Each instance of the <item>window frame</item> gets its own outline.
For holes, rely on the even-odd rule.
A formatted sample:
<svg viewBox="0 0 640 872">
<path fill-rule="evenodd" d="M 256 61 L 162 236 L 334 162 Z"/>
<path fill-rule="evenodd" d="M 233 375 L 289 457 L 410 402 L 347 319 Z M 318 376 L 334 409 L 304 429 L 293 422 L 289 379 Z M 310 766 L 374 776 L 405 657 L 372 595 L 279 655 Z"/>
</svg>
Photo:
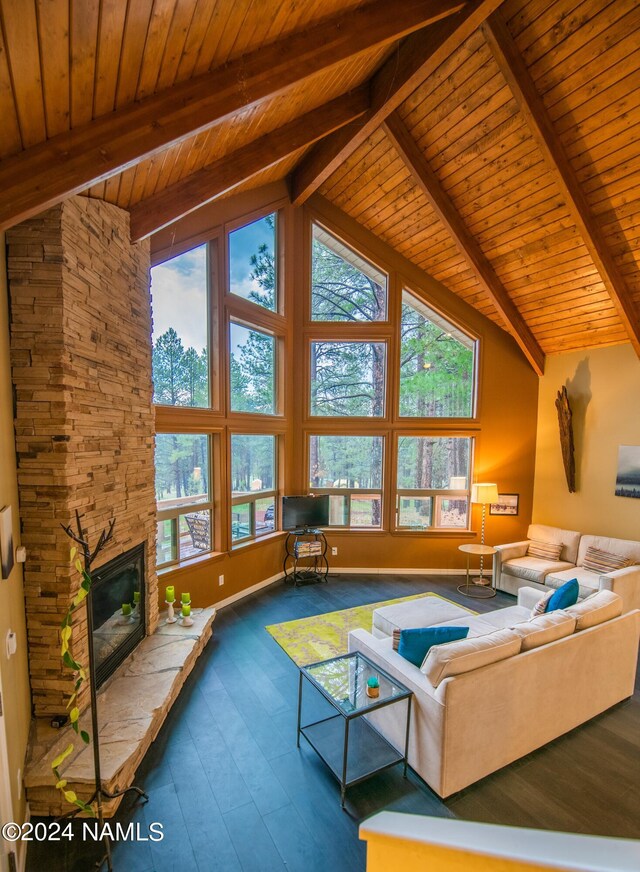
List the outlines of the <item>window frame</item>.
<svg viewBox="0 0 640 872">
<path fill-rule="evenodd" d="M 458 533 L 462 534 L 471 532 L 471 487 L 473 478 L 474 460 L 476 448 L 476 434 L 462 431 L 450 432 L 428 430 L 396 431 L 394 441 L 394 467 L 393 471 L 394 493 L 394 513 L 393 528 L 394 532 L 407 533 L 434 534 Z M 436 488 L 412 488 L 400 487 L 398 481 L 399 444 L 400 438 L 416 438 L 439 439 L 462 438 L 469 440 L 469 464 L 466 489 Z M 424 527 L 400 525 L 400 498 L 423 498 L 428 497 L 432 498 L 431 525 Z M 467 500 L 467 526 L 440 526 L 435 523 L 439 514 L 440 504 L 443 499 L 457 499 Z"/>
<path fill-rule="evenodd" d="M 478 336 L 458 319 L 445 312 L 433 301 L 426 298 L 426 294 L 399 276 L 397 291 L 398 295 L 397 318 L 397 358 L 395 362 L 396 374 L 396 396 L 394 412 L 394 420 L 401 424 L 415 427 L 415 422 L 419 420 L 429 421 L 430 427 L 445 424 L 456 426 L 472 425 L 478 422 L 478 393 L 481 343 Z M 426 417 L 411 415 L 404 415 L 400 414 L 401 388 L 402 318 L 403 297 L 405 293 L 433 311 L 438 316 L 448 323 L 456 330 L 468 337 L 472 344 L 473 361 L 472 370 L 471 401 L 471 411 L 469 415 L 461 416 L 430 416 Z"/>
<path fill-rule="evenodd" d="M 281 531 L 279 498 L 281 491 L 279 472 L 281 448 L 281 435 L 277 433 L 260 433 L 244 430 L 240 430 L 230 427 L 228 434 L 228 475 L 229 485 L 228 489 L 229 509 L 229 544 L 231 549 L 256 541 Z M 233 436 L 244 436 L 269 437 L 273 439 L 273 476 L 274 488 L 256 491 L 242 492 L 235 496 L 231 490 L 233 455 Z M 255 503 L 260 500 L 273 497 L 274 505 L 274 528 L 260 533 L 256 533 Z M 247 535 L 234 540 L 233 534 L 233 506 L 249 504 L 250 519 L 249 524 L 250 529 Z"/>
<path fill-rule="evenodd" d="M 336 531 L 380 532 L 386 530 L 385 519 L 385 511 L 386 507 L 385 490 L 388 450 L 387 431 L 362 431 L 354 430 L 337 432 L 321 430 L 307 430 L 305 434 L 305 453 L 304 451 L 306 492 L 320 495 L 341 496 L 346 497 L 346 514 L 349 522 L 351 515 L 351 502 L 352 496 L 380 496 L 380 525 L 376 527 L 371 526 L 357 527 L 352 526 L 348 523 L 344 525 L 335 525 L 329 524 L 325 529 Z M 380 474 L 380 487 L 360 488 L 316 487 L 311 484 L 310 467 L 311 454 L 310 445 L 313 437 L 344 437 L 348 438 L 359 437 L 372 438 L 379 437 L 382 441 L 382 452 Z"/>
<path fill-rule="evenodd" d="M 162 569 L 183 564 L 214 552 L 214 536 L 216 512 L 215 507 L 215 497 L 213 487 L 213 468 L 214 464 L 212 434 L 199 432 L 179 431 L 174 430 L 168 431 L 156 431 L 155 437 L 166 435 L 205 436 L 207 441 L 208 463 L 208 498 L 207 502 L 187 503 L 162 509 L 158 507 L 158 501 L 156 496 L 156 508 L 155 519 L 157 525 L 165 521 L 171 521 L 172 538 L 175 542 L 176 550 L 176 557 L 161 563 L 157 562 L 158 551 L 156 546 L 156 565 L 158 569 Z M 210 546 L 209 550 L 196 553 L 186 557 L 180 557 L 180 539 L 179 520 L 182 515 L 193 514 L 206 510 L 210 512 L 209 536 Z"/>
</svg>

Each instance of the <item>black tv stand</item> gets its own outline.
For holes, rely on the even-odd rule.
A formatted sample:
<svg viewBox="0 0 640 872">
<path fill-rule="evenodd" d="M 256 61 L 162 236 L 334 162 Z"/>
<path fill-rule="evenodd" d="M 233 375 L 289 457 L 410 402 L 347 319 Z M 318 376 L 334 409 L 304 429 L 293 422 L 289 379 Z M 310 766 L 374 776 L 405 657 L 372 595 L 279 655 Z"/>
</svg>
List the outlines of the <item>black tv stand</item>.
<svg viewBox="0 0 640 872">
<path fill-rule="evenodd" d="M 327 557 L 328 545 L 324 532 L 318 528 L 304 527 L 287 532 L 285 543 L 285 555 L 283 563 L 284 581 L 296 587 L 309 584 L 324 583 L 328 582 L 329 565 Z"/>
</svg>

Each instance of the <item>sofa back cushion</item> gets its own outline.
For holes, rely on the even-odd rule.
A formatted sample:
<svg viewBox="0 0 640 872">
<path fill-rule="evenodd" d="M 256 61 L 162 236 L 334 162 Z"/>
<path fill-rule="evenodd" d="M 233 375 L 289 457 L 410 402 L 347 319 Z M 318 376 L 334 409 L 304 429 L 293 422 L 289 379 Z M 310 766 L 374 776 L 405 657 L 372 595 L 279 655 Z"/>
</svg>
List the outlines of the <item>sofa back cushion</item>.
<svg viewBox="0 0 640 872">
<path fill-rule="evenodd" d="M 622 597 L 608 590 L 602 590 L 578 603 L 565 609 L 566 614 L 576 619 L 576 631 L 587 629 L 598 624 L 603 623 L 622 614 Z"/>
<path fill-rule="evenodd" d="M 430 649 L 420 669 L 435 688 L 446 678 L 473 670 L 518 654 L 521 647 L 521 636 L 512 629 L 502 629 L 485 635 L 436 646 Z"/>
<path fill-rule="evenodd" d="M 575 564 L 577 560 L 578 548 L 581 539 L 581 535 L 579 532 L 546 525 L 535 524 L 531 524 L 528 529 L 527 538 L 531 540 L 536 540 L 558 544 L 562 545 L 560 560 Z"/>
<path fill-rule="evenodd" d="M 533 649 L 573 634 L 576 626 L 576 618 L 568 614 L 563 610 L 559 609 L 552 612 L 539 615 L 528 621 L 515 624 L 512 628 L 522 639 L 521 648 L 523 652 Z"/>
<path fill-rule="evenodd" d="M 599 536 L 588 535 L 584 535 L 580 542 L 577 561 L 577 565 L 583 565 L 588 549 L 593 548 L 616 555 L 631 561 L 631 564 L 635 564 L 640 563 L 640 542 Z"/>
</svg>

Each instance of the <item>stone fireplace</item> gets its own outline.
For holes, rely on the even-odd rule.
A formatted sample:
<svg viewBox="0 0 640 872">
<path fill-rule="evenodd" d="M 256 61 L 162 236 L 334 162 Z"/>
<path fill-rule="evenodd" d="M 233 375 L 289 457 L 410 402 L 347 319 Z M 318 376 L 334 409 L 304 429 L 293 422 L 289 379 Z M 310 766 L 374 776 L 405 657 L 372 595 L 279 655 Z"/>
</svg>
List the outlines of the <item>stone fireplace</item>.
<svg viewBox="0 0 640 872">
<path fill-rule="evenodd" d="M 47 717 L 64 712 L 72 690 L 73 674 L 61 665 L 59 627 L 68 604 L 77 591 L 80 579 L 69 558 L 70 541 L 60 524 L 75 524 L 76 510 L 82 515 L 82 527 L 93 544 L 112 518 L 116 519 L 114 534 L 93 568 L 97 586 L 102 568 L 137 548 L 144 568 L 139 626 L 147 634 L 153 633 L 158 621 L 157 580 L 155 565 L 154 422 L 151 371 L 151 318 L 148 282 L 149 243 L 130 244 L 128 213 L 103 201 L 77 196 L 6 232 L 11 308 L 12 370 L 16 403 L 16 437 L 22 542 L 26 547 L 25 589 L 30 675 L 34 714 Z M 77 610 L 72 653 L 80 662 L 87 663 L 85 611 Z M 128 581 L 121 578 L 118 597 L 128 595 Z M 117 634 L 122 629 L 113 618 L 111 630 Z M 111 600 L 103 608 L 118 608 Z M 86 705 L 86 688 L 79 707 Z"/>
</svg>

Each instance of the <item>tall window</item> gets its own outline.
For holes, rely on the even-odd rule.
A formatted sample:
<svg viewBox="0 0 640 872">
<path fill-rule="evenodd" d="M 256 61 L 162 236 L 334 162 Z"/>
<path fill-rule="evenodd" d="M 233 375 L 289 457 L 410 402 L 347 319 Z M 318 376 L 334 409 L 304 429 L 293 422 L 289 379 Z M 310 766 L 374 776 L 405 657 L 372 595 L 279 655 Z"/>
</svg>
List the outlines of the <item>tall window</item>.
<svg viewBox="0 0 640 872">
<path fill-rule="evenodd" d="M 311 414 L 325 416 L 360 417 L 379 417 L 384 415 L 385 397 L 385 370 L 386 346 L 384 342 L 324 341 L 311 343 Z"/>
<path fill-rule="evenodd" d="M 209 373 L 207 245 L 202 245 L 151 269 L 151 290 L 153 306 L 153 361 L 154 403 L 173 406 L 210 407 Z"/>
<path fill-rule="evenodd" d="M 315 321 L 386 321 L 387 301 L 387 275 L 317 224 L 312 225 L 313 246 L 312 257 L 311 318 Z"/>
<path fill-rule="evenodd" d="M 228 240 L 229 274 L 229 292 L 276 312 L 278 307 L 277 294 L 277 282 L 276 235 L 277 213 L 273 213 L 250 223 L 229 233 Z"/>
<path fill-rule="evenodd" d="M 402 296 L 400 367 L 400 415 L 410 417 L 471 417 L 473 413 L 474 371 L 474 340 L 405 290 Z"/>
<path fill-rule="evenodd" d="M 309 441 L 309 486 L 312 493 L 330 493 L 330 525 L 344 527 L 381 528 L 382 518 L 383 437 L 376 436 L 326 435 L 313 435 Z"/>
<path fill-rule="evenodd" d="M 472 441 L 469 437 L 409 436 L 399 436 L 397 458 L 397 527 L 401 529 L 456 528 L 468 528 L 468 516 Z"/>
<path fill-rule="evenodd" d="M 232 321 L 230 325 L 230 390 L 232 411 L 243 411 L 266 414 L 275 414 L 275 352 L 276 346 L 274 337 L 261 331 L 247 327 Z"/>
<path fill-rule="evenodd" d="M 211 551 L 213 506 L 211 497 L 210 474 L 210 451 L 209 436 L 202 434 L 163 434 L 156 435 L 155 477 L 157 508 L 157 565 L 161 566 Z"/>
<path fill-rule="evenodd" d="M 274 531 L 276 527 L 276 437 L 271 435 L 233 434 L 231 438 L 231 517 L 232 541 L 236 543 L 260 536 Z"/>
</svg>

